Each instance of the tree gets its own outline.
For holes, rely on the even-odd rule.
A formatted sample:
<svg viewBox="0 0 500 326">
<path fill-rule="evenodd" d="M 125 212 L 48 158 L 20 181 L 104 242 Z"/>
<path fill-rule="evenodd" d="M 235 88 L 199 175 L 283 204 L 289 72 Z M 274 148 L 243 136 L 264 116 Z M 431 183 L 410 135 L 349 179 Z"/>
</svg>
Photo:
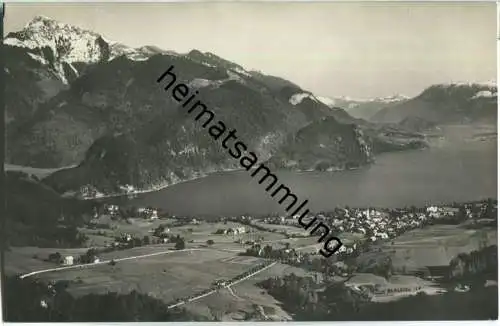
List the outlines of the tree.
<svg viewBox="0 0 500 326">
<path fill-rule="evenodd" d="M 165 230 L 165 226 L 164 225 L 160 225 L 154 230 L 153 235 L 159 237 L 163 234 Z"/>
<path fill-rule="evenodd" d="M 61 261 L 62 257 L 60 253 L 59 252 L 55 252 L 57 253 L 50 254 L 48 258 L 49 260 L 50 261 L 59 263 Z"/>
<path fill-rule="evenodd" d="M 97 251 L 95 248 L 90 248 L 85 254 L 81 256 L 81 262 L 84 263 L 92 263 L 94 259 L 98 252 Z"/>
<path fill-rule="evenodd" d="M 135 237 L 132 239 L 132 243 L 133 247 L 138 247 L 143 245 L 143 243 L 141 239 L 137 237 Z"/>
<path fill-rule="evenodd" d="M 270 245 L 266 245 L 264 248 L 263 252 L 263 256 L 268 258 L 272 256 L 271 255 L 273 251 L 272 247 Z"/>
<path fill-rule="evenodd" d="M 183 238 L 179 237 L 176 239 L 175 248 L 176 250 L 180 250 L 185 249 L 185 242 Z"/>
</svg>

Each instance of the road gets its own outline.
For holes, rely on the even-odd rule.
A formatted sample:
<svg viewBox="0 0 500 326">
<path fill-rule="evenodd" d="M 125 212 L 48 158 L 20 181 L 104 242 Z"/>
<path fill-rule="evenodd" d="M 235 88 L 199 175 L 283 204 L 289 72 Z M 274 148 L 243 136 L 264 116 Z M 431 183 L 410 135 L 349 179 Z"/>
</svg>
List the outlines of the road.
<svg viewBox="0 0 500 326">
<path fill-rule="evenodd" d="M 20 279 L 44 273 L 81 268 L 90 268 L 94 266 L 106 264 L 110 263 L 112 260 L 116 262 L 137 259 L 178 252 L 202 251 L 213 250 L 217 250 L 219 249 L 191 248 L 192 249 L 172 250 L 168 250 L 160 252 L 114 259 L 106 260 L 95 263 L 66 266 L 36 271 L 24 274 L 20 276 Z M 275 261 L 274 262 L 243 278 L 224 286 L 226 288 L 236 297 L 237 297 L 230 287 L 246 280 L 270 268 L 279 262 Z M 204 294 L 191 298 L 186 301 L 182 301 L 167 307 L 169 309 L 173 308 L 197 301 L 201 299 L 217 292 L 219 290 L 215 289 Z M 236 252 L 234 251 L 242 252 L 237 250 L 221 250 L 225 251 Z M 312 246 L 310 245 L 296 249 L 301 249 Z"/>
<path fill-rule="evenodd" d="M 235 294 L 231 287 L 227 287 L 227 289 L 231 295 L 239 300 L 245 300 Z"/>
<path fill-rule="evenodd" d="M 51 272 L 65 270 L 83 268 L 88 268 L 96 266 L 110 263 L 112 260 L 116 262 L 143 258 L 160 255 L 163 255 L 171 253 L 179 252 L 194 251 L 198 251 L 209 250 L 211 249 L 197 248 L 190 248 L 192 249 L 172 250 L 168 250 L 160 252 L 153 253 L 141 255 L 127 257 L 123 258 L 119 258 L 101 261 L 94 263 L 75 265 L 66 266 L 36 271 L 21 275 L 20 278 L 21 279 L 35 275 Z"/>
<path fill-rule="evenodd" d="M 108 264 L 113 260 L 116 262 L 143 258 L 155 256 L 159 255 L 163 255 L 175 252 L 198 251 L 214 250 L 218 250 L 230 252 L 243 252 L 243 250 L 220 249 L 198 248 L 190 248 L 192 249 L 172 250 L 168 250 L 160 252 L 153 253 L 122 258 L 119 258 L 101 261 L 96 263 L 83 264 L 66 266 L 59 267 L 48 269 L 35 271 L 21 275 L 20 279 L 44 273 L 66 270 L 84 268 L 90 268 L 99 265 Z M 305 248 L 317 246 L 317 243 L 312 245 L 304 246 L 305 247 L 296 248 L 296 250 L 305 249 Z"/>
</svg>

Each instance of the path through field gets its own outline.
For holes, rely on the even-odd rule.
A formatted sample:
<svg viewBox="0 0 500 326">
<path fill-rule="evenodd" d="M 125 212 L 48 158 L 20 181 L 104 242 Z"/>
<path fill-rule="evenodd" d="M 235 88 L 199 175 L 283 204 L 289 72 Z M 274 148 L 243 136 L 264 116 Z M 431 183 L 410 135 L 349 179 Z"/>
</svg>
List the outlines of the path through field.
<svg viewBox="0 0 500 326">
<path fill-rule="evenodd" d="M 245 300 L 235 294 L 233 290 L 229 285 L 227 288 L 227 289 L 233 297 L 237 298 L 239 300 Z"/>
<path fill-rule="evenodd" d="M 228 249 L 219 249 L 197 248 L 190 248 L 192 249 L 172 250 L 168 250 L 160 252 L 153 253 L 141 255 L 132 256 L 123 258 L 119 258 L 101 261 L 94 263 L 84 264 L 65 266 L 48 269 L 35 271 L 24 274 L 20 276 L 20 279 L 24 279 L 24 278 L 39 274 L 57 271 L 73 269 L 84 268 L 90 268 L 94 266 L 106 264 L 111 262 L 111 260 L 118 262 L 123 261 L 143 258 L 172 253 L 179 252 L 205 251 L 212 250 L 218 250 L 230 252 L 242 252 L 242 250 Z M 304 247 L 296 248 L 296 250 L 304 249 L 310 247 L 316 246 L 317 244 L 305 246 Z M 279 241 L 278 239 L 274 241 Z"/>
<path fill-rule="evenodd" d="M 210 249 L 192 248 L 193 249 L 171 250 L 141 255 L 127 257 L 107 260 L 94 263 L 75 265 L 66 266 L 48 269 L 36 271 L 24 274 L 20 276 L 20 280 L 21 279 L 35 275 L 50 272 L 64 270 L 83 268 L 89 268 L 94 266 L 106 264 L 111 262 L 112 260 L 116 262 L 137 259 L 166 254 L 178 252 L 211 250 Z"/>
<path fill-rule="evenodd" d="M 169 309 L 180 306 L 184 305 L 184 304 L 193 302 L 217 292 L 217 290 L 212 290 L 212 291 L 196 297 L 194 297 L 186 301 L 182 301 L 167 307 Z M 224 287 L 229 289 L 230 287 L 243 281 L 275 265 L 278 262 L 274 262 L 264 267 L 253 273 L 239 280 L 232 282 Z"/>
</svg>

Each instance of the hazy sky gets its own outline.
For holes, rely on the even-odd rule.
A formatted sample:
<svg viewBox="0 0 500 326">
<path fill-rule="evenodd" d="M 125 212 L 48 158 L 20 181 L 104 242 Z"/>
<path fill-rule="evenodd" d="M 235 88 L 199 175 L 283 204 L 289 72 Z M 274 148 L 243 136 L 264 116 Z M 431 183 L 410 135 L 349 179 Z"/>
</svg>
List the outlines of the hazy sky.
<svg viewBox="0 0 500 326">
<path fill-rule="evenodd" d="M 496 8 L 494 3 L 334 3 L 196 3 L 100 4 L 96 3 L 76 4 L 65 3 L 47 4 L 6 4 L 5 32 L 19 30 L 36 15 L 42 15 L 98 32 L 106 38 L 132 46 L 153 45 L 179 52 L 187 52 L 194 48 L 204 51 L 209 51 L 249 69 L 261 70 L 265 73 L 284 77 L 319 95 L 330 96 L 372 97 L 398 94 L 415 95 L 432 83 L 456 81 L 477 81 L 496 80 Z"/>
</svg>

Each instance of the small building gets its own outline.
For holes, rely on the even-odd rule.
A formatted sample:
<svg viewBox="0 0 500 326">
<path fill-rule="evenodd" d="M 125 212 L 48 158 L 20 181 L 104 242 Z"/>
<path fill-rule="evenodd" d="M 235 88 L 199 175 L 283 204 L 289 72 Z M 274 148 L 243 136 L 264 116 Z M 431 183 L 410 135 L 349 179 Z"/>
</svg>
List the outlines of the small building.
<svg viewBox="0 0 500 326">
<path fill-rule="evenodd" d="M 145 208 L 141 207 L 142 208 L 138 208 L 137 211 L 138 215 L 144 218 L 149 219 L 157 219 L 159 218 L 158 214 L 158 210 L 150 207 Z"/>
<path fill-rule="evenodd" d="M 132 239 L 132 235 L 127 233 L 122 233 L 120 237 L 119 237 L 115 239 L 119 242 L 130 242 Z"/>
<path fill-rule="evenodd" d="M 431 206 L 427 207 L 426 211 L 429 213 L 437 213 L 438 211 L 438 207 L 436 206 Z"/>
<path fill-rule="evenodd" d="M 106 211 L 109 212 L 107 213 L 113 215 L 117 213 L 118 213 L 119 209 L 119 206 L 115 205 L 109 205 L 106 207 Z"/>
<path fill-rule="evenodd" d="M 126 192 L 127 193 L 133 193 L 135 190 L 134 186 L 126 184 L 127 185 L 121 186 L 118 187 L 121 189 L 121 190 Z"/>
<path fill-rule="evenodd" d="M 153 209 L 155 210 L 152 210 L 150 215 L 149 218 L 153 220 L 154 219 L 158 219 L 159 217 L 158 218 L 158 214 L 157 210 Z"/>
<path fill-rule="evenodd" d="M 442 210 L 443 213 L 448 216 L 453 216 L 459 213 L 459 209 L 455 207 L 443 207 Z"/>
<path fill-rule="evenodd" d="M 63 264 L 66 265 L 73 265 L 74 263 L 74 257 L 72 256 L 66 256 L 65 258 L 64 256 L 64 260 Z"/>
<path fill-rule="evenodd" d="M 388 239 L 389 237 L 387 233 L 383 232 L 378 232 L 374 235 L 377 237 L 380 237 L 382 239 Z"/>
</svg>

